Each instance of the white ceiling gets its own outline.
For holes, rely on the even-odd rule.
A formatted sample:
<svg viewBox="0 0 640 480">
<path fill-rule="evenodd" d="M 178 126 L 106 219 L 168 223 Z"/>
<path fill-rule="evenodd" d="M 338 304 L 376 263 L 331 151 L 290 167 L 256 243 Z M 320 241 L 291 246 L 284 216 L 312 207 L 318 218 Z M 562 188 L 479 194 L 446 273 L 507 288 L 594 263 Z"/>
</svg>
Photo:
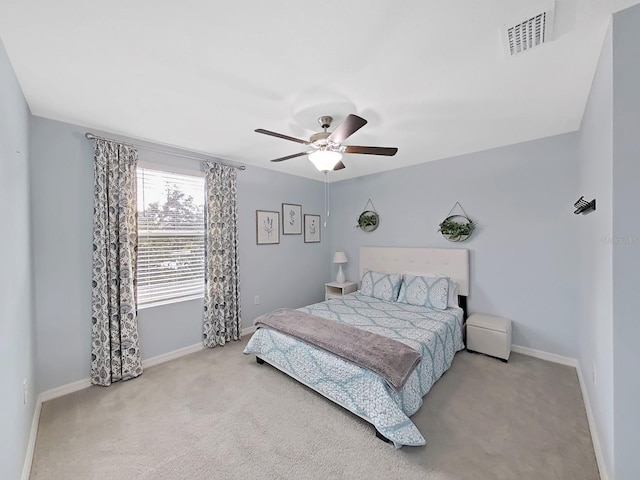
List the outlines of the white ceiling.
<svg viewBox="0 0 640 480">
<path fill-rule="evenodd" d="M 640 2 L 640 0 L 556 0 L 553 41 L 522 55 L 506 59 L 500 30 L 503 24 L 517 23 L 545 9 L 549 0 L 351 0 L 297 1 L 113 0 L 109 2 L 82 0 L 1 0 L 0 5 L 0 35 L 33 114 L 96 129 L 215 155 L 222 158 L 316 179 L 324 178 L 304 156 L 278 164 L 268 160 L 305 150 L 300 144 L 255 133 L 253 129 L 262 128 L 305 139 L 320 129 L 316 119 L 323 114 L 335 117 L 334 127 L 351 112 L 369 121 L 346 144 L 399 147 L 396 157 L 345 155 L 346 168 L 328 175 L 334 181 L 572 131 L 578 130 L 611 13 Z"/>
</svg>

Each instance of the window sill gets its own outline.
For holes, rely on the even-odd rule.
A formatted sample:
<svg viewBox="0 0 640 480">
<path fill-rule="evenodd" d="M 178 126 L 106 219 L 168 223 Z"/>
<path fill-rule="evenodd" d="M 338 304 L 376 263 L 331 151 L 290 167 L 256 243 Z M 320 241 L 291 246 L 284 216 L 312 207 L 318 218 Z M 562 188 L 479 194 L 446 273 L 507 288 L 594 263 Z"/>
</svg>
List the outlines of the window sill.
<svg viewBox="0 0 640 480">
<path fill-rule="evenodd" d="M 137 306 L 137 310 L 144 310 L 150 308 L 172 304 L 179 303 L 187 302 L 188 301 L 200 299 L 204 299 L 204 294 L 197 294 L 199 295 L 194 295 L 186 297 L 182 297 L 173 299 L 160 300 L 155 302 L 147 303 Z"/>
</svg>

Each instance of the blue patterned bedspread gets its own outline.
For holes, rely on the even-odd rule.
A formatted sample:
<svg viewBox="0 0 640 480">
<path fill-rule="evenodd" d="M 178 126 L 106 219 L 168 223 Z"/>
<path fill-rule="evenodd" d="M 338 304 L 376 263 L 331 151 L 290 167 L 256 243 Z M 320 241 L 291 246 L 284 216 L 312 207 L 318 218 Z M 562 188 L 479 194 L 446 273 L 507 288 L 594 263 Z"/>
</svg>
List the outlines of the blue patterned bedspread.
<svg viewBox="0 0 640 480">
<path fill-rule="evenodd" d="M 380 433 L 392 441 L 397 449 L 404 445 L 417 446 L 426 444 L 425 439 L 409 418 L 422 406 L 422 399 L 444 372 L 450 367 L 456 352 L 464 348 L 462 337 L 463 310 L 459 308 L 449 308 L 443 311 L 395 302 L 386 302 L 357 292 L 298 309 L 304 312 L 345 323 L 398 340 L 416 349 L 422 357 L 420 362 L 401 391 L 396 393 L 379 375 L 294 338 L 266 328 L 260 328 L 255 332 L 244 350 L 245 354 L 256 353 L 271 364 L 373 424 Z"/>
</svg>

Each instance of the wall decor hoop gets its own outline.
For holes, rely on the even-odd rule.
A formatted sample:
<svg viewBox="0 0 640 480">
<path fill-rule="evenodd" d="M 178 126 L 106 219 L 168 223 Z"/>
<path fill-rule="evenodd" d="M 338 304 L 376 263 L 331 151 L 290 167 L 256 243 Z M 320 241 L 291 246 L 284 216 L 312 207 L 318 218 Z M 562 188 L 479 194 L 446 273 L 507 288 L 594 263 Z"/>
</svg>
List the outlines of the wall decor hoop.
<svg viewBox="0 0 640 480">
<path fill-rule="evenodd" d="M 459 202 L 456 202 L 446 217 L 439 225 L 439 231 L 443 236 L 446 239 L 452 242 L 461 242 L 467 240 L 473 232 L 477 223 L 470 219 Z M 453 214 L 456 207 L 459 207 L 463 214 Z"/>
<path fill-rule="evenodd" d="M 359 216 L 357 220 L 357 225 L 353 228 L 358 228 L 365 232 L 371 232 L 377 229 L 380 223 L 379 216 L 370 198 L 364 208 L 362 212 Z M 369 205 L 371 205 L 371 209 L 367 209 Z"/>
</svg>

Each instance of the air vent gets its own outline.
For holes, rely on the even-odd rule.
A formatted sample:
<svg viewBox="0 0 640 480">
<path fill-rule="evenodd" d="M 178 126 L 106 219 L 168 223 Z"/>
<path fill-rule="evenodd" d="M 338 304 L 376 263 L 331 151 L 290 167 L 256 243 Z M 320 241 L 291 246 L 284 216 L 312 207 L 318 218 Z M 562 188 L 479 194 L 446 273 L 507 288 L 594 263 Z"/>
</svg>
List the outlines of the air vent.
<svg viewBox="0 0 640 480">
<path fill-rule="evenodd" d="M 503 35 L 505 46 L 505 52 L 508 57 L 514 56 L 530 50 L 550 41 L 552 37 L 553 22 L 554 16 L 554 2 L 549 10 L 536 14 L 521 22 L 514 25 L 505 25 L 503 28 Z"/>
</svg>

